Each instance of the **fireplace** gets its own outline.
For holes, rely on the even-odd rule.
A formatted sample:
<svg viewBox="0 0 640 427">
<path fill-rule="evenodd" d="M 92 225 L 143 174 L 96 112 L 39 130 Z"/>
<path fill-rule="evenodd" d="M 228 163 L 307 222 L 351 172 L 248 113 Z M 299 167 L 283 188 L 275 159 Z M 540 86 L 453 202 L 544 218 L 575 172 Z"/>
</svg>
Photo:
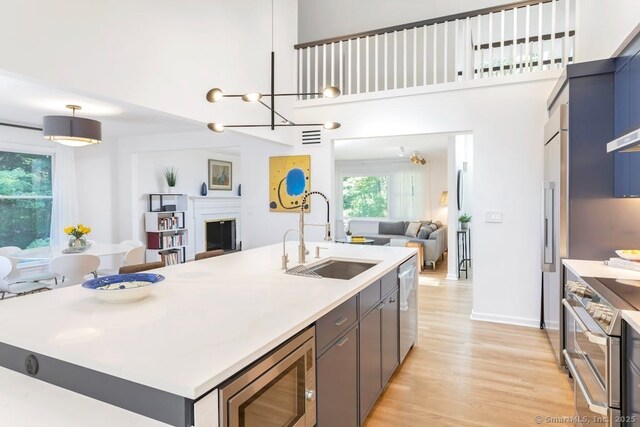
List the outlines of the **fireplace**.
<svg viewBox="0 0 640 427">
<path fill-rule="evenodd" d="M 236 243 L 236 218 L 223 219 L 209 220 L 205 221 L 205 243 L 207 251 L 219 249 L 222 249 L 226 251 L 233 251 L 237 250 Z"/>
</svg>

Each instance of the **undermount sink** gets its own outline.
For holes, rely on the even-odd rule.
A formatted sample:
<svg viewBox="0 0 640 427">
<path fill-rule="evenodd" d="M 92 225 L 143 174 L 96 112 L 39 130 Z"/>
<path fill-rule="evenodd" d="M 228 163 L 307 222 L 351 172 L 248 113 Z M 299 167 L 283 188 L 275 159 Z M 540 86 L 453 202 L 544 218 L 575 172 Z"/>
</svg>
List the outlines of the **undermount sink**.
<svg viewBox="0 0 640 427">
<path fill-rule="evenodd" d="M 342 260 L 329 260 L 317 265 L 309 267 L 310 271 L 324 278 L 328 278 L 348 280 L 366 271 L 376 265 L 377 265 L 377 262 L 344 261 Z"/>
</svg>

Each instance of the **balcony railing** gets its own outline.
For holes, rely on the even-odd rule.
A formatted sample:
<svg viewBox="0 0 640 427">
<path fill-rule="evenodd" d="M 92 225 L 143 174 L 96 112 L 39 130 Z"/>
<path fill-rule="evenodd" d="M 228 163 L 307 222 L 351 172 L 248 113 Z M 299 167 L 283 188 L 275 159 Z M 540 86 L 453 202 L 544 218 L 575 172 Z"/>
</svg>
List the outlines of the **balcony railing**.
<svg viewBox="0 0 640 427">
<path fill-rule="evenodd" d="M 297 56 L 298 91 L 302 93 L 319 93 L 328 85 L 338 86 L 344 95 L 351 95 L 518 74 L 561 68 L 574 61 L 575 27 L 575 0 L 540 0 L 526 1 L 351 35 L 295 45 Z M 312 99 L 317 96 L 309 95 L 301 99 Z"/>
</svg>

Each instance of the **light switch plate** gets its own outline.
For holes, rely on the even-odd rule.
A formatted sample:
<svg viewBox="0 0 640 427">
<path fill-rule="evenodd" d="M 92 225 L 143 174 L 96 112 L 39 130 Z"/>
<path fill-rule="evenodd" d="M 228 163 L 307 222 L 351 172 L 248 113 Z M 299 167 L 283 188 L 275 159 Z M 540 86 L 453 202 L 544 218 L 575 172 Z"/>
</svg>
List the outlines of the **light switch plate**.
<svg viewBox="0 0 640 427">
<path fill-rule="evenodd" d="M 501 223 L 502 221 L 502 212 L 500 211 L 485 211 L 485 222 L 488 223 Z"/>
</svg>

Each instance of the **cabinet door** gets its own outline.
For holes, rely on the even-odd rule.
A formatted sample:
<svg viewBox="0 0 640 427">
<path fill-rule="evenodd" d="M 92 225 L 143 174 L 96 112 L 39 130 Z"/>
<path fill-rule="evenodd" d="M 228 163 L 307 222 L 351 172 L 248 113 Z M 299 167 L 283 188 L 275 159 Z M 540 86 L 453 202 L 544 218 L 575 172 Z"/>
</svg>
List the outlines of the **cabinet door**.
<svg viewBox="0 0 640 427">
<path fill-rule="evenodd" d="M 381 320 L 382 304 L 372 311 L 360 321 L 360 339 L 359 343 L 360 351 L 359 357 L 360 363 L 360 416 L 361 422 L 363 422 L 374 404 L 382 388 L 381 369 Z"/>
<path fill-rule="evenodd" d="M 616 152 L 614 154 L 614 196 L 619 198 L 626 197 L 630 194 L 630 153 Z"/>
<path fill-rule="evenodd" d="M 381 280 L 381 297 L 386 295 L 398 286 L 398 274 L 397 269 L 395 269 L 383 276 Z"/>
<path fill-rule="evenodd" d="M 630 117 L 629 130 L 640 127 L 640 54 L 637 54 L 632 57 L 629 63 L 629 100 L 630 104 L 629 111 Z"/>
<path fill-rule="evenodd" d="M 614 135 L 616 138 L 622 136 L 630 128 L 630 79 L 629 66 L 627 61 L 615 74 L 614 79 Z"/>
<path fill-rule="evenodd" d="M 358 384 L 357 369 L 358 365 L 357 352 L 357 325 L 339 340 L 317 360 L 317 427 L 358 427 L 358 422 Z"/>
<path fill-rule="evenodd" d="M 628 363 L 626 365 L 626 384 L 625 397 L 626 405 L 625 416 L 628 417 L 629 425 L 636 425 L 636 422 L 640 422 L 640 374 L 634 364 Z"/>
<path fill-rule="evenodd" d="M 640 197 L 640 152 L 631 152 L 629 153 L 624 153 L 629 155 L 629 190 L 628 197 Z"/>
<path fill-rule="evenodd" d="M 386 384 L 398 365 L 399 363 L 399 306 L 398 287 L 383 301 L 384 305 L 382 311 L 381 328 L 382 350 L 381 354 L 382 380 L 382 385 Z"/>
</svg>

